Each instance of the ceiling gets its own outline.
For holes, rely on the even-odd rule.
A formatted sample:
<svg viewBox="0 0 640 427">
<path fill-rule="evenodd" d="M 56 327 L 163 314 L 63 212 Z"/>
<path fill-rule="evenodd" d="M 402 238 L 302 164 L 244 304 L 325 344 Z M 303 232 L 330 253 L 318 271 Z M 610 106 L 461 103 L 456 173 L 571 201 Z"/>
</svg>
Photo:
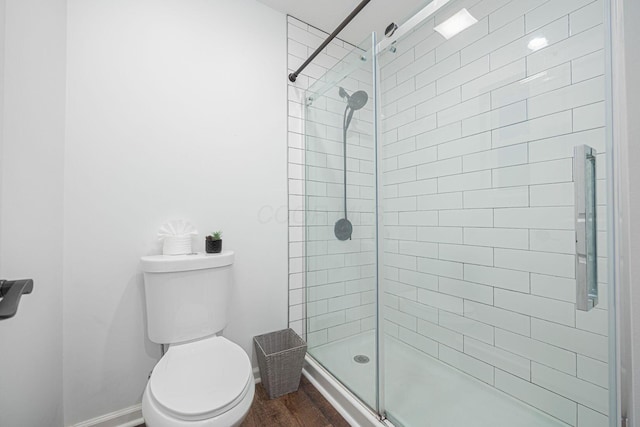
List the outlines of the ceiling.
<svg viewBox="0 0 640 427">
<path fill-rule="evenodd" d="M 373 31 L 377 31 L 379 37 L 383 35 L 386 27 L 393 21 L 399 26 L 409 17 L 428 4 L 432 0 L 371 0 L 364 8 L 337 37 L 357 45 Z M 362 0 L 257 0 L 274 9 L 293 16 L 330 34 L 357 6 Z"/>
</svg>

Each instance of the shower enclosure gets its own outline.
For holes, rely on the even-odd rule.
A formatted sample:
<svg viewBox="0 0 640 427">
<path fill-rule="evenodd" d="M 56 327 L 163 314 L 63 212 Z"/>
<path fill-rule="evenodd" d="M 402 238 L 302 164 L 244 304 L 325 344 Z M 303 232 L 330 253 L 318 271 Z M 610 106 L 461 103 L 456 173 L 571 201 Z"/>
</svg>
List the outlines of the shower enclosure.
<svg viewBox="0 0 640 427">
<path fill-rule="evenodd" d="M 611 178 L 609 117 L 607 0 L 435 0 L 401 24 L 392 38 L 377 41 L 374 33 L 309 88 L 305 95 L 305 243 L 306 333 L 310 355 L 373 412 L 399 426 L 617 426 L 614 368 L 614 311 L 610 259 Z"/>
</svg>

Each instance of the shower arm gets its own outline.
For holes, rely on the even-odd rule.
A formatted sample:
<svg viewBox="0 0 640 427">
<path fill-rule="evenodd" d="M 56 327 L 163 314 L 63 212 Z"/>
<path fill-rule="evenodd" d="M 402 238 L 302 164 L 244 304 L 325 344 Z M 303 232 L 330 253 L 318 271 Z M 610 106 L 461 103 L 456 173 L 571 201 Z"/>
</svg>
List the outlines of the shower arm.
<svg viewBox="0 0 640 427">
<path fill-rule="evenodd" d="M 311 55 L 295 72 L 289 74 L 288 78 L 291 82 L 295 82 L 298 76 L 315 58 L 351 21 L 371 0 L 363 0 L 343 21 L 315 51 Z"/>
</svg>

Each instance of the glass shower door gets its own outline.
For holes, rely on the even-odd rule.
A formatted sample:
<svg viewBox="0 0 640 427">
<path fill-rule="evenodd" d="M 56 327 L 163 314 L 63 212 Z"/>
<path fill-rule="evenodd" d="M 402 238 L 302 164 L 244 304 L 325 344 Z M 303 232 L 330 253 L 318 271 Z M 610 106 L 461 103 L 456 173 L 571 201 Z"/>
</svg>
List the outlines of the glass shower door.
<svg viewBox="0 0 640 427">
<path fill-rule="evenodd" d="M 374 34 L 352 50 L 335 66 L 309 88 L 305 95 L 304 121 L 305 125 L 305 218 L 306 332 L 309 354 L 371 408 L 376 408 L 377 353 L 376 348 L 377 279 L 376 274 L 376 164 L 374 88 L 376 58 L 374 53 L 375 39 Z"/>
<path fill-rule="evenodd" d="M 383 318 L 384 414 L 397 425 L 412 426 L 616 426 L 615 412 L 610 411 L 610 391 L 615 389 L 610 367 L 614 328 L 609 321 L 613 308 L 608 270 L 607 195 L 611 177 L 606 168 L 610 145 L 606 121 L 606 60 L 605 1 L 528 0 L 494 1 L 442 0 L 422 22 L 408 31 L 405 26 L 398 40 L 383 43 L 379 57 L 381 98 L 380 184 L 382 189 L 381 313 Z"/>
</svg>

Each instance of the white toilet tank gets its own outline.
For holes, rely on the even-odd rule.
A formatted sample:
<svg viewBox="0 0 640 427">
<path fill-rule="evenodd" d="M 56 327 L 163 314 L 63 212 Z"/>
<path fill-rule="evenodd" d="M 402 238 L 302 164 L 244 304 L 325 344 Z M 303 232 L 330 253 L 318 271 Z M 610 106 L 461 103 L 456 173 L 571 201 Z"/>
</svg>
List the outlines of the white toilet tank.
<svg viewBox="0 0 640 427">
<path fill-rule="evenodd" d="M 227 312 L 232 278 L 231 269 L 235 254 L 231 251 L 224 251 L 218 254 L 168 255 L 145 256 L 140 259 L 144 276 L 147 317 L 147 328 L 149 339 L 155 343 L 168 344 L 183 342 L 210 336 L 223 330 L 227 322 Z"/>
</svg>

